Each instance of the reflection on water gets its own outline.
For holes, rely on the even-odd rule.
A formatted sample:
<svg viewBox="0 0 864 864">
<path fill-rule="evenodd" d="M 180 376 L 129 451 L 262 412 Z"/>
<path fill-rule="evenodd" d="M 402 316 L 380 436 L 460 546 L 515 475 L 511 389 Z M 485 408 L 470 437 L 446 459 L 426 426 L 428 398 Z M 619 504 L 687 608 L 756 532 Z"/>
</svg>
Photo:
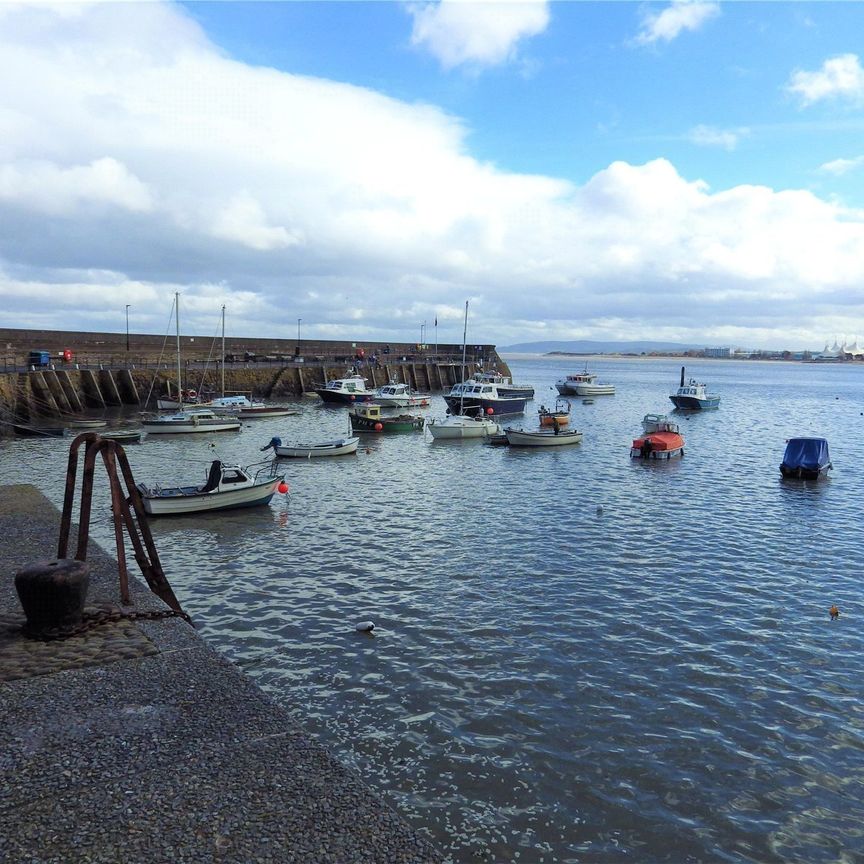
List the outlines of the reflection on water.
<svg viewBox="0 0 864 864">
<path fill-rule="evenodd" d="M 864 657 L 860 626 L 861 368 L 708 362 L 687 370 L 723 396 L 720 410 L 678 417 L 686 441 L 685 458 L 668 463 L 631 461 L 627 454 L 645 413 L 668 410 L 681 365 L 670 361 L 597 360 L 594 371 L 617 386 L 616 396 L 574 403 L 571 427 L 585 432 L 581 446 L 540 452 L 490 447 L 480 442 L 435 442 L 419 434 L 368 437 L 355 456 L 283 462 L 292 491 L 265 508 L 151 522 L 168 578 L 204 634 L 421 827 L 457 861 L 855 861 L 864 857 Z M 329 440 L 347 432 L 345 412 L 303 399 L 296 417 L 251 421 L 237 435 L 150 440 L 127 451 L 138 480 L 202 475 L 213 455 L 250 463 L 274 434 L 286 442 Z M 59 504 L 68 442 L 27 440 L 0 442 L 1 482 L 35 482 Z M 836 471 L 821 484 L 782 480 L 778 469 L 787 436 L 826 435 Z M 514 361 L 514 375 L 538 388 L 530 413 L 554 397 L 553 382 L 582 363 Z M 108 549 L 111 527 L 105 508 L 93 529 Z M 374 619 L 375 635 L 356 633 L 354 623 Z M 443 416 L 443 400 L 436 398 L 428 416 Z M 828 621 L 832 602 L 842 609 L 839 621 Z M 531 413 L 514 425 L 533 425 Z"/>
</svg>

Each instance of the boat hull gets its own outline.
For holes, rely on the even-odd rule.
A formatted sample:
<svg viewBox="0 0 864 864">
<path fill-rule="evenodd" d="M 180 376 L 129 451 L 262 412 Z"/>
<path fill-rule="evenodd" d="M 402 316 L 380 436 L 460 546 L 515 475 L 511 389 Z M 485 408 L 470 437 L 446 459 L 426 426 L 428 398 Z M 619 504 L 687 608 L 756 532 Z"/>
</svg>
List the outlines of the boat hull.
<svg viewBox="0 0 864 864">
<path fill-rule="evenodd" d="M 351 413 L 349 418 L 353 432 L 386 434 L 410 432 L 422 430 L 424 426 L 424 421 L 422 417 L 369 418 Z"/>
<path fill-rule="evenodd" d="M 289 416 L 296 414 L 297 412 L 291 409 L 270 407 L 257 408 L 253 407 L 239 410 L 236 416 L 240 419 L 253 419 L 257 418 L 262 419 Z"/>
<path fill-rule="evenodd" d="M 684 448 L 680 447 L 667 450 L 652 450 L 645 455 L 640 447 L 631 447 L 630 457 L 634 459 L 657 460 L 667 460 L 678 457 L 683 457 L 684 453 Z"/>
<path fill-rule="evenodd" d="M 575 395 L 582 397 L 598 396 L 603 395 L 615 395 L 615 385 L 609 384 L 577 384 L 574 389 Z"/>
<path fill-rule="evenodd" d="M 142 502 L 146 513 L 153 516 L 186 515 L 265 505 L 270 502 L 282 478 L 277 477 L 260 484 L 235 490 L 205 493 L 184 492 L 182 486 L 175 490 L 167 490 L 177 494 L 146 495 L 142 494 Z"/>
<path fill-rule="evenodd" d="M 313 458 L 346 455 L 356 453 L 360 439 L 356 436 L 351 438 L 311 445 L 288 445 L 275 447 L 274 452 L 278 457 L 291 458 Z"/>
<path fill-rule="evenodd" d="M 62 437 L 64 433 L 63 427 L 33 427 L 21 424 L 13 424 L 13 432 L 17 435 L 23 437 Z"/>
<path fill-rule="evenodd" d="M 484 419 L 477 420 L 473 418 L 461 416 L 453 416 L 439 423 L 431 420 L 427 423 L 426 428 L 434 440 L 458 440 L 487 438 L 501 433 L 500 427 L 497 423 Z"/>
<path fill-rule="evenodd" d="M 374 400 L 374 393 L 353 393 L 349 394 L 333 390 L 328 390 L 324 388 L 318 388 L 314 392 L 321 398 L 323 402 L 328 404 L 351 405 L 358 403 L 370 402 Z"/>
<path fill-rule="evenodd" d="M 477 397 L 446 396 L 445 401 L 452 414 L 467 414 L 471 415 L 479 413 L 489 416 L 498 416 L 524 413 L 527 398 L 523 397 L 488 399 Z"/>
<path fill-rule="evenodd" d="M 830 464 L 815 468 L 809 468 L 801 466 L 789 466 L 784 463 L 780 465 L 780 471 L 783 477 L 787 479 L 816 480 L 827 476 L 831 466 Z"/>
<path fill-rule="evenodd" d="M 690 396 L 683 396 L 675 394 L 669 397 L 675 407 L 680 410 L 704 410 L 718 408 L 720 403 L 720 397 L 712 397 L 701 399 Z"/>
<path fill-rule="evenodd" d="M 211 421 L 202 420 L 197 423 L 193 421 L 183 422 L 154 420 L 142 422 L 142 429 L 149 434 L 186 434 L 228 431 L 238 431 L 242 425 L 239 420 Z"/>
<path fill-rule="evenodd" d="M 549 447 L 564 446 L 581 443 L 583 437 L 582 433 L 576 430 L 562 431 L 557 434 L 545 431 L 531 432 L 506 428 L 504 431 L 510 446 L 525 447 Z"/>
</svg>

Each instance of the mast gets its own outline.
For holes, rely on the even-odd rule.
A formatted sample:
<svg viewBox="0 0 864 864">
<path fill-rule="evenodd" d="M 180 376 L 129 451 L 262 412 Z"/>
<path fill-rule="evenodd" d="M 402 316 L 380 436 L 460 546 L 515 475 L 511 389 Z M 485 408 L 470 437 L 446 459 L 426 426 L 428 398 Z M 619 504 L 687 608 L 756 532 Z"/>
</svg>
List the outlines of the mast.
<svg viewBox="0 0 864 864">
<path fill-rule="evenodd" d="M 464 389 L 466 370 L 466 353 L 467 331 L 468 305 L 469 301 L 466 299 L 464 318 L 463 336 L 462 369 L 463 381 L 460 390 L 460 415 L 463 415 L 464 409 Z"/>
<path fill-rule="evenodd" d="M 225 395 L 225 320 L 225 306 L 223 303 L 222 308 L 222 346 L 221 369 L 221 394 L 224 399 Z"/>
<path fill-rule="evenodd" d="M 177 373 L 178 401 L 178 407 L 182 410 L 183 400 L 183 394 L 181 378 L 181 364 L 180 341 L 179 308 L 179 292 L 175 292 L 175 312 L 176 334 L 176 351 Z"/>
</svg>

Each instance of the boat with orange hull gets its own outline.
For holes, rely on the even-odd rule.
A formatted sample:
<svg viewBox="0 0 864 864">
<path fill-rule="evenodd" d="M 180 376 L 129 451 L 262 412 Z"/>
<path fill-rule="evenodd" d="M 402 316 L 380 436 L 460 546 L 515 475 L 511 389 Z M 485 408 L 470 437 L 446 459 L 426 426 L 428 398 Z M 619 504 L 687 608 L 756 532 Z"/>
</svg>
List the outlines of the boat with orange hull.
<svg viewBox="0 0 864 864">
<path fill-rule="evenodd" d="M 677 424 L 665 415 L 657 414 L 647 414 L 643 419 L 643 434 L 632 441 L 630 454 L 631 458 L 666 460 L 684 455 L 684 439 Z"/>
</svg>

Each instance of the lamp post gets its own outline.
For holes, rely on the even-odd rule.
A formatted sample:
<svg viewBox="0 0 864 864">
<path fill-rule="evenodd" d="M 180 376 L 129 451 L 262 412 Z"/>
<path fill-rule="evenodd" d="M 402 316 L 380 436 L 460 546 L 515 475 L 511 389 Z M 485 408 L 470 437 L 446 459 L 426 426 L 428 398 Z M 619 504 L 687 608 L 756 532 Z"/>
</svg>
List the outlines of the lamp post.
<svg viewBox="0 0 864 864">
<path fill-rule="evenodd" d="M 301 331 L 300 329 L 302 318 L 297 318 L 297 336 L 296 355 L 299 357 L 301 353 Z"/>
<path fill-rule="evenodd" d="M 130 304 L 125 304 L 126 324 L 126 341 L 127 363 L 128 365 L 128 357 L 130 348 L 129 329 L 129 314 Z"/>
</svg>

